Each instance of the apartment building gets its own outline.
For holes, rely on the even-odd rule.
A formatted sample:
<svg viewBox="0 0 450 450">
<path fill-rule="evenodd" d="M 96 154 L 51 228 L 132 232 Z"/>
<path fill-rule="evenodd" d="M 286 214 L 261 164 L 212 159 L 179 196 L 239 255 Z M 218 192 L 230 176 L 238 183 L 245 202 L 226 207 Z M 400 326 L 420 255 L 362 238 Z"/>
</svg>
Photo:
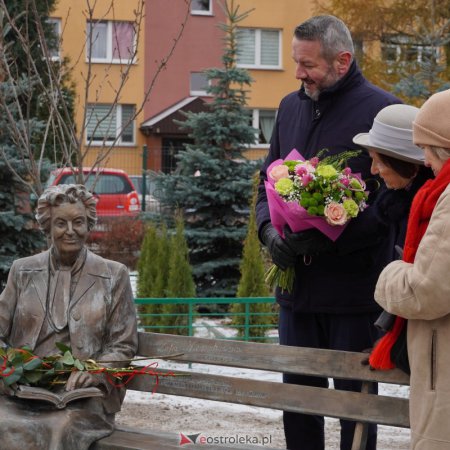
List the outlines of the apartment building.
<svg viewBox="0 0 450 450">
<path fill-rule="evenodd" d="M 223 50 L 223 36 L 217 25 L 227 21 L 219 0 L 198 0 L 192 2 L 183 35 L 165 69 L 163 76 L 159 77 L 145 107 L 145 120 L 141 127 L 142 132 L 146 135 L 149 152 L 149 167 L 169 171 L 173 166 L 174 155 L 189 141 L 185 131 L 174 124 L 174 120 L 183 120 L 182 111 L 200 111 L 208 100 L 206 93 L 207 81 L 203 70 L 213 67 L 220 67 Z M 294 75 L 294 67 L 291 57 L 291 43 L 293 30 L 297 24 L 311 16 L 311 0 L 283 0 L 240 0 L 235 2 L 241 13 L 252 10 L 246 19 L 239 23 L 238 40 L 239 51 L 238 66 L 249 70 L 253 82 L 249 90 L 248 105 L 252 112 L 252 124 L 259 132 L 255 137 L 255 144 L 247 154 L 251 158 L 263 157 L 267 151 L 277 108 L 280 100 L 285 94 L 298 88 L 299 84 Z M 149 3 L 146 27 L 146 84 L 150 83 L 155 72 L 157 64 L 167 53 L 186 12 L 186 3 L 178 0 L 153 0 Z"/>
<path fill-rule="evenodd" d="M 121 168 L 126 165 L 126 171 L 140 173 L 142 147 L 146 139 L 139 130 L 139 124 L 144 120 L 144 112 L 140 111 L 144 87 L 144 40 L 145 30 L 144 21 L 139 27 L 140 14 L 141 0 L 116 1 L 112 0 L 98 0 L 94 2 L 66 0 L 59 0 L 57 8 L 52 15 L 51 20 L 60 36 L 60 50 L 53 58 L 69 58 L 70 75 L 76 87 L 75 120 L 86 155 L 83 164 L 87 166 L 93 165 L 99 157 L 107 156 L 100 163 L 105 166 Z M 85 124 L 85 133 L 81 133 Z"/>
<path fill-rule="evenodd" d="M 210 99 L 206 92 L 207 80 L 203 70 L 222 66 L 223 34 L 218 25 L 226 21 L 226 16 L 219 0 L 153 0 L 145 2 L 144 18 L 140 25 L 136 27 L 136 13 L 143 4 L 142 0 L 97 0 L 92 11 L 88 6 L 91 2 L 80 0 L 75 8 L 72 0 L 60 0 L 52 19 L 61 36 L 60 57 L 68 56 L 73 66 L 72 75 L 77 91 L 76 120 L 79 131 L 86 124 L 83 142 L 88 148 L 85 165 L 93 164 L 108 144 L 114 143 L 114 147 L 102 164 L 111 167 L 123 168 L 131 174 L 139 174 L 142 169 L 142 157 L 144 143 L 148 150 L 147 168 L 168 171 L 173 168 L 175 155 L 190 138 L 173 120 L 183 120 L 183 111 L 202 111 Z M 252 113 L 252 124 L 259 132 L 255 137 L 255 144 L 248 156 L 254 158 L 263 156 L 267 151 L 278 103 L 285 94 L 298 88 L 299 84 L 295 78 L 290 46 L 293 30 L 297 24 L 311 16 L 311 0 L 237 0 L 240 12 L 252 10 L 247 18 L 239 24 L 238 41 L 239 49 L 238 66 L 248 69 L 253 79 L 248 98 L 248 106 Z M 117 98 L 117 104 L 113 116 L 114 127 L 105 117 Z M 126 130 L 115 143 L 116 135 L 122 128 Z M 128 121 L 137 112 L 135 120 Z"/>
</svg>

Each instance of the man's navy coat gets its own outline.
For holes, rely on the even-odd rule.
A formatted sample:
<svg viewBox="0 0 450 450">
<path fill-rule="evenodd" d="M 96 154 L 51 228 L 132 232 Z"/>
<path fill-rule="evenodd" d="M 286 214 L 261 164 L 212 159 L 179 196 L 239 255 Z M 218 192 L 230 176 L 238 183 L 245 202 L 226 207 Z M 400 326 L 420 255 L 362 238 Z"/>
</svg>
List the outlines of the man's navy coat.
<svg viewBox="0 0 450 450">
<path fill-rule="evenodd" d="M 400 102 L 396 97 L 369 83 L 362 75 L 354 61 L 347 75 L 331 88 L 322 92 L 318 101 L 312 101 L 304 92 L 303 88 L 286 96 L 281 102 L 277 116 L 268 156 L 262 168 L 256 211 L 259 231 L 270 218 L 263 181 L 267 178 L 266 169 L 274 160 L 286 157 L 295 147 L 307 160 L 326 148 L 331 155 L 358 148 L 352 140 L 357 133 L 369 131 L 378 112 L 387 105 Z M 276 296 L 279 303 L 292 306 L 295 311 L 338 313 L 359 313 L 380 311 L 373 298 L 374 288 L 379 274 L 384 266 L 392 260 L 392 250 L 373 217 L 367 209 L 352 220 L 336 242 L 335 252 L 313 256 L 308 266 L 300 257 L 297 265 L 294 291 L 290 294 L 277 290 Z M 349 165 L 354 173 L 360 173 L 373 192 L 370 201 L 375 199 L 378 181 L 370 173 L 371 160 L 367 152 L 361 151 L 359 156 L 350 160 Z"/>
</svg>

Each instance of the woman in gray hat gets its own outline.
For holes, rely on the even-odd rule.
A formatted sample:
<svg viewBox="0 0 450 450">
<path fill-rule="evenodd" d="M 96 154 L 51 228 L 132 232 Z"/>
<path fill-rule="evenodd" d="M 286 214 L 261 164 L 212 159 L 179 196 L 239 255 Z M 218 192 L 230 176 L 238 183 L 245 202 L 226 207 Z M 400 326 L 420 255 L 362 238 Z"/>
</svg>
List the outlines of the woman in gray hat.
<svg viewBox="0 0 450 450">
<path fill-rule="evenodd" d="M 383 108 L 375 118 L 371 130 L 367 133 L 360 133 L 353 138 L 354 142 L 367 150 L 372 159 L 371 173 L 382 178 L 384 183 L 380 190 L 376 203 L 369 208 L 375 219 L 389 227 L 392 240 L 392 260 L 397 259 L 399 255 L 395 248 L 402 248 L 405 238 L 408 215 L 412 200 L 415 194 L 425 181 L 433 176 L 431 170 L 424 166 L 424 153 L 418 146 L 414 145 L 412 136 L 413 122 L 419 110 L 413 106 L 402 104 L 395 104 Z"/>
<path fill-rule="evenodd" d="M 409 212 L 413 198 L 420 187 L 433 175 L 430 169 L 424 167 L 424 152 L 414 144 L 412 135 L 413 123 L 419 109 L 413 106 L 402 104 L 394 104 L 386 107 L 379 112 L 375 118 L 371 130 L 367 133 L 361 133 L 355 136 L 353 141 L 367 150 L 372 159 L 371 174 L 380 176 L 384 182 L 376 201 L 366 212 L 372 214 L 375 223 L 382 224 L 384 233 L 389 234 L 392 251 L 392 260 L 398 259 L 401 255 L 405 239 Z M 409 373 L 409 364 L 406 349 L 406 334 L 394 346 L 389 359 L 394 362 L 396 366 Z M 394 323 L 395 316 L 384 311 L 375 324 L 384 332 L 390 330 Z M 381 350 L 377 345 L 371 356 L 371 364 Z"/>
<path fill-rule="evenodd" d="M 450 133 L 450 89 L 433 95 L 423 104 L 413 122 L 413 142 L 424 150 L 425 164 L 432 168 L 436 178 L 428 181 L 417 193 L 411 206 L 402 261 L 393 261 L 381 273 L 375 289 L 375 300 L 388 311 L 398 315 L 393 329 L 407 326 L 408 336 L 408 350 L 411 367 L 410 398 L 411 450 L 450 450 L 450 429 L 449 425 L 450 405 L 450 353 L 447 346 L 450 340 Z"/>
</svg>

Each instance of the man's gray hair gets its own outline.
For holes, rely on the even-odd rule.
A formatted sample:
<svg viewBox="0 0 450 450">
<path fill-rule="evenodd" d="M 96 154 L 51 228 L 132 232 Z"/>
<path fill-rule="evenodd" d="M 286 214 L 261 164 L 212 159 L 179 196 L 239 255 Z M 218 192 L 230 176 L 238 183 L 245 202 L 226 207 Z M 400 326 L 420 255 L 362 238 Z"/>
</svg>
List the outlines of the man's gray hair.
<svg viewBox="0 0 450 450">
<path fill-rule="evenodd" d="M 52 207 L 60 205 L 64 203 L 73 203 L 80 202 L 86 207 L 87 222 L 88 230 L 91 231 L 95 225 L 97 220 L 96 205 L 97 201 L 95 197 L 88 191 L 84 185 L 68 184 L 62 184 L 47 188 L 39 198 L 35 216 L 41 230 L 48 236 L 51 230 L 51 223 Z"/>
<path fill-rule="evenodd" d="M 322 49 L 322 56 L 330 63 L 340 52 L 347 51 L 351 53 L 353 60 L 354 51 L 354 47 L 350 31 L 343 21 L 336 17 L 331 15 L 319 15 L 311 18 L 302 23 L 295 28 L 294 33 L 295 38 L 299 40 L 319 41 Z"/>
</svg>

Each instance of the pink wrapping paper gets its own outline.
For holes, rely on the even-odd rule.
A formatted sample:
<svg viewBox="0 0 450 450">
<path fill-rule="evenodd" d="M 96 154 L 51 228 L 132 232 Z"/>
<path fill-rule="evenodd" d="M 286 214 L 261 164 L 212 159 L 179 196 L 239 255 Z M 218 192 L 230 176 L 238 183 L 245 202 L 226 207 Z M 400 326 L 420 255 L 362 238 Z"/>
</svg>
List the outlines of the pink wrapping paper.
<svg viewBox="0 0 450 450">
<path fill-rule="evenodd" d="M 295 202 L 285 202 L 275 190 L 274 185 L 274 181 L 268 176 L 268 181 L 265 181 L 265 186 L 272 225 L 284 239 L 283 227 L 287 224 L 293 232 L 300 232 L 315 227 L 329 238 L 334 241 L 339 237 L 344 230 L 348 222 L 343 225 L 332 225 L 328 224 L 323 216 L 315 216 L 309 215 L 305 209 Z M 268 175 L 273 167 L 281 164 L 286 160 L 305 160 L 301 154 L 294 148 L 284 160 L 279 159 L 271 163 L 267 170 Z"/>
</svg>

